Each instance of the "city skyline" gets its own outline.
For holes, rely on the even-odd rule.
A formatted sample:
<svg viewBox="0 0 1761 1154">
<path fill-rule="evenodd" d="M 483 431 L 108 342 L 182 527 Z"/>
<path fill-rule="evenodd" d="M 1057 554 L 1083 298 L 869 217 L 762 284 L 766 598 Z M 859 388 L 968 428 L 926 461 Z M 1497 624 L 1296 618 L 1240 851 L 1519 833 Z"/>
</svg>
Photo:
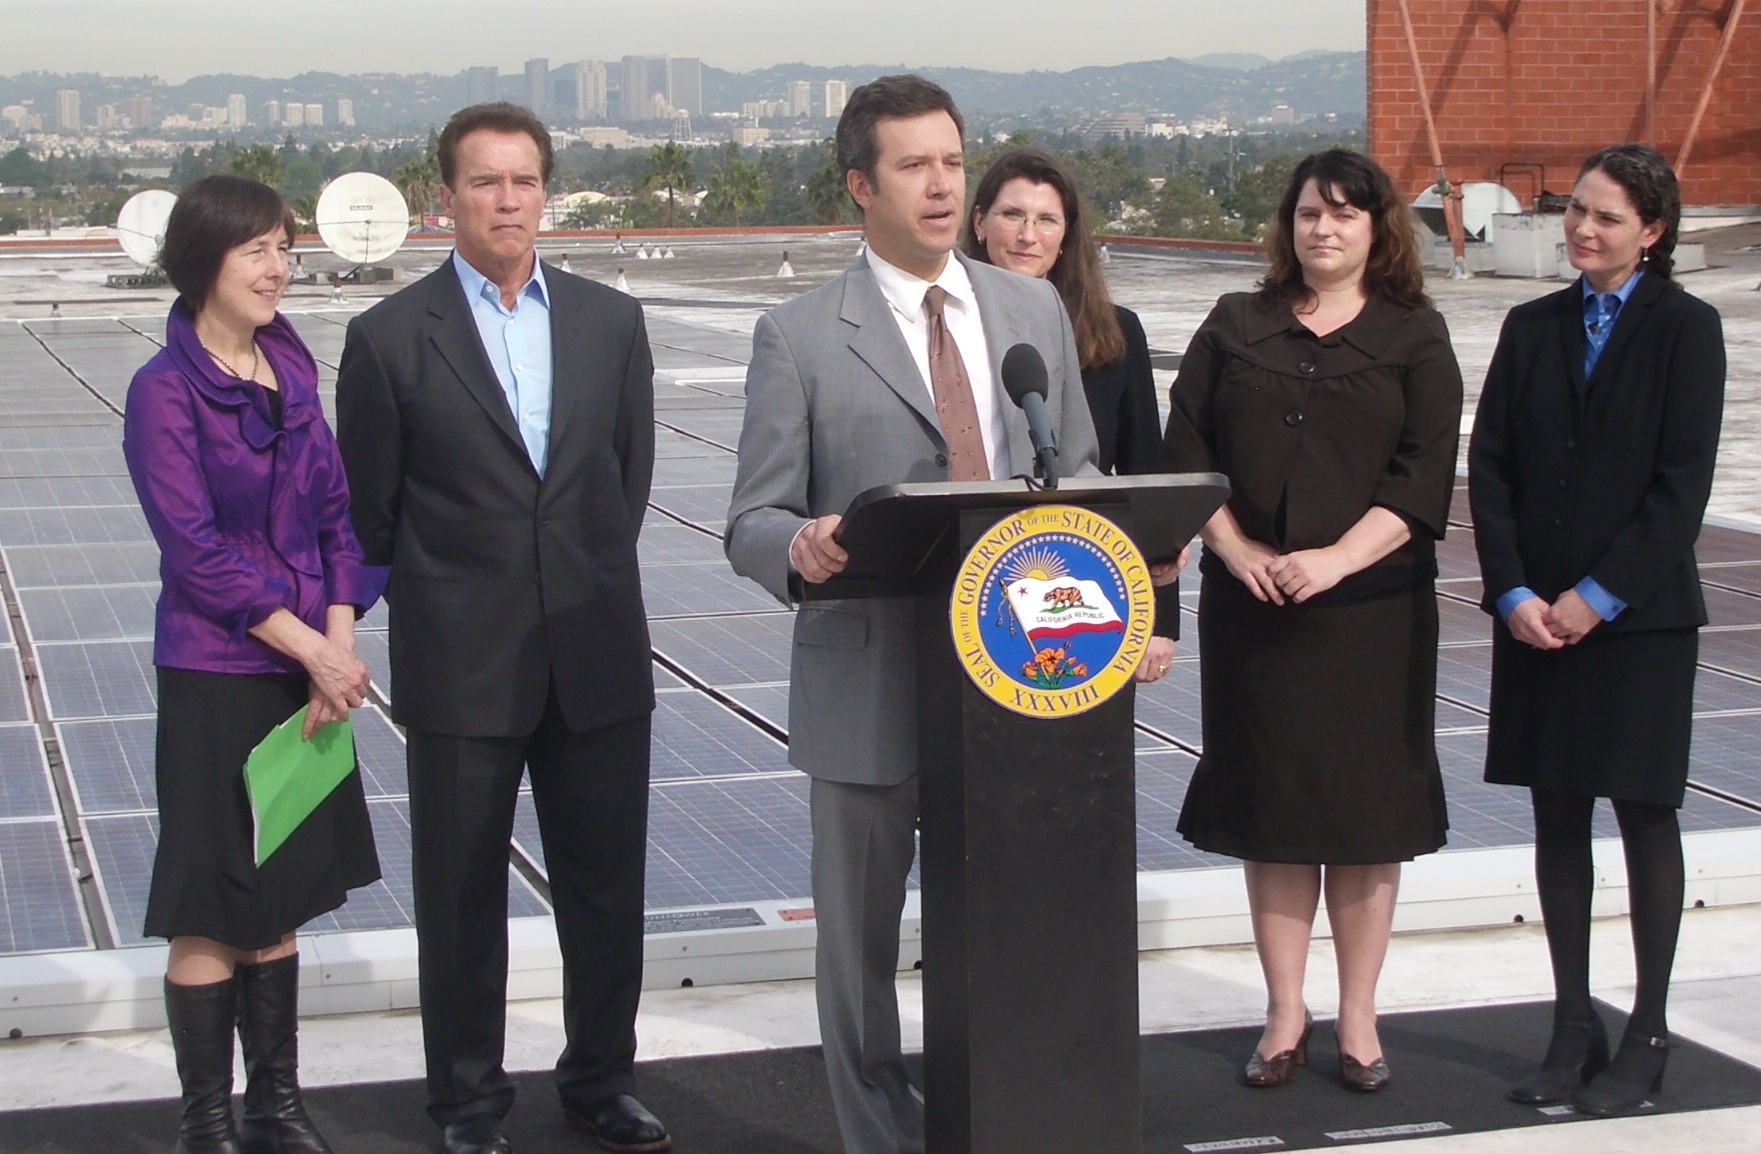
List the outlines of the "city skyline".
<svg viewBox="0 0 1761 1154">
<path fill-rule="evenodd" d="M 941 25 L 958 33 L 928 37 L 910 21 L 874 21 L 869 13 L 799 0 L 774 0 L 762 5 L 729 5 L 723 0 L 675 0 L 663 18 L 644 12 L 564 9 L 536 0 L 503 0 L 490 20 L 469 21 L 481 8 L 458 0 L 394 1 L 364 7 L 335 0 L 313 0 L 301 8 L 301 25 L 309 29 L 349 27 L 349 36 L 288 35 L 284 13 L 211 0 L 9 0 L 8 33 L 0 42 L 0 73 L 81 72 L 117 75 L 155 74 L 174 84 L 209 73 L 424 72 L 445 75 L 488 63 L 515 75 L 540 51 L 562 60 L 662 53 L 701 57 L 708 66 L 739 71 L 796 63 L 825 68 L 898 60 L 900 68 L 969 67 L 1015 72 L 1048 71 L 1220 53 L 1250 53 L 1276 59 L 1306 50 L 1357 51 L 1365 44 L 1364 0 L 1245 0 L 1230 6 L 1196 6 L 1173 20 L 1145 20 L 1142 0 L 1089 0 L 1079 21 L 1053 0 L 1017 0 L 1001 22 L 994 7 L 975 0 L 947 0 L 935 8 Z M 225 28 L 225 36 L 191 37 L 190 27 Z M 241 54 L 240 45 L 268 45 L 268 53 Z M 972 34 L 993 27 L 998 35 Z M 1020 35 L 1037 27 L 1044 35 Z"/>
</svg>

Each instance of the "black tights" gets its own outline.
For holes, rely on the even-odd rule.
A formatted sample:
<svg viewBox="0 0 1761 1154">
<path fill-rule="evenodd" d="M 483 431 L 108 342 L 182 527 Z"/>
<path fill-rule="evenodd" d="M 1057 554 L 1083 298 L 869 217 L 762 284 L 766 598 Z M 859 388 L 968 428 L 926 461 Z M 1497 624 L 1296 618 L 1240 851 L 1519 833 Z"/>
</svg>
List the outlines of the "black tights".
<svg viewBox="0 0 1761 1154">
<path fill-rule="evenodd" d="M 1637 990 L 1628 1030 L 1657 1038 L 1667 1037 L 1666 1002 L 1684 900 L 1684 870 L 1680 832 L 1675 808 L 1617 799 L 1612 803 L 1621 831 L 1627 870 L 1630 917 L 1636 964 Z M 1536 830 L 1536 874 L 1556 989 L 1555 1022 L 1585 1020 L 1592 1012 L 1589 976 L 1590 920 L 1594 875 L 1591 851 L 1591 824 L 1595 799 L 1536 789 L 1532 790 Z"/>
</svg>

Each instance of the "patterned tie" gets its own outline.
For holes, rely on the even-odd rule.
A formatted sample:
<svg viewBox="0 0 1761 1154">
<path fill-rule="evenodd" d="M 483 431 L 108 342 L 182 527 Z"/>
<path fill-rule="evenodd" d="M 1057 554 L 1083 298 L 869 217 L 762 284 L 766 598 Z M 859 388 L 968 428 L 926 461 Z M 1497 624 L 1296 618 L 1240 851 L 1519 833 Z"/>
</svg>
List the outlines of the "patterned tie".
<svg viewBox="0 0 1761 1154">
<path fill-rule="evenodd" d="M 933 285 L 926 292 L 924 304 L 929 323 L 929 360 L 932 390 L 938 415 L 948 448 L 949 479 L 955 481 L 981 481 L 991 479 L 979 425 L 979 417 L 969 378 L 958 347 L 948 330 L 944 314 L 947 292 L 939 286 Z"/>
</svg>

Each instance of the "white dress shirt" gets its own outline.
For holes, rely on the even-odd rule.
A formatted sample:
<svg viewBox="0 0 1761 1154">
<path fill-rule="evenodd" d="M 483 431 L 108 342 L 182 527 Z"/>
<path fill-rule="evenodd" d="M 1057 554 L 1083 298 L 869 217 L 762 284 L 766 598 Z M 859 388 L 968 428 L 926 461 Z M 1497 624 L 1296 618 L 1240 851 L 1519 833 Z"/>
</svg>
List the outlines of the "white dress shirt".
<svg viewBox="0 0 1761 1154">
<path fill-rule="evenodd" d="M 916 364 L 933 406 L 934 399 L 929 362 L 929 325 L 923 299 L 931 284 L 939 285 L 948 294 L 944 309 L 945 322 L 966 369 L 977 411 L 986 457 L 992 479 L 1005 479 L 1011 475 L 1010 458 L 1002 413 L 999 408 L 999 393 L 992 375 L 989 351 L 976 297 L 966 269 L 951 252 L 941 273 L 932 283 L 895 267 L 881 258 L 870 248 L 864 255 Z"/>
</svg>

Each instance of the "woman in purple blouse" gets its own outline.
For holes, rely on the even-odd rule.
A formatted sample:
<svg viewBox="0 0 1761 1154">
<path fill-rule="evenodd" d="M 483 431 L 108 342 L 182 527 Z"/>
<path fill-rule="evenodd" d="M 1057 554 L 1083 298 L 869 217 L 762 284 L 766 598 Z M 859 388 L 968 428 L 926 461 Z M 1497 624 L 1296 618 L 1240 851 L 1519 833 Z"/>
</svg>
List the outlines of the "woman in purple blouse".
<svg viewBox="0 0 1761 1154">
<path fill-rule="evenodd" d="M 131 477 L 162 556 L 154 655 L 158 688 L 156 774 L 160 833 L 145 921 L 146 935 L 170 939 L 164 994 L 184 1100 L 179 1154 L 330 1153 L 301 1104 L 296 1069 L 298 961 L 294 931 L 380 875 L 359 771 L 352 773 L 260 868 L 254 862 L 253 823 L 241 771 L 250 751 L 274 727 L 308 706 L 305 737 L 362 705 L 369 675 L 354 651 L 354 621 L 378 599 L 384 576 L 366 567 L 349 523 L 345 474 L 318 399 L 315 361 L 276 306 L 285 287 L 295 221 L 276 192 L 254 180 L 216 174 L 185 188 L 169 220 L 160 264 L 180 295 L 168 317 L 166 347 L 135 375 L 126 400 L 124 450 Z M 230 1103 L 235 1021 L 247 1071 L 243 1121 L 235 1126 Z"/>
</svg>

